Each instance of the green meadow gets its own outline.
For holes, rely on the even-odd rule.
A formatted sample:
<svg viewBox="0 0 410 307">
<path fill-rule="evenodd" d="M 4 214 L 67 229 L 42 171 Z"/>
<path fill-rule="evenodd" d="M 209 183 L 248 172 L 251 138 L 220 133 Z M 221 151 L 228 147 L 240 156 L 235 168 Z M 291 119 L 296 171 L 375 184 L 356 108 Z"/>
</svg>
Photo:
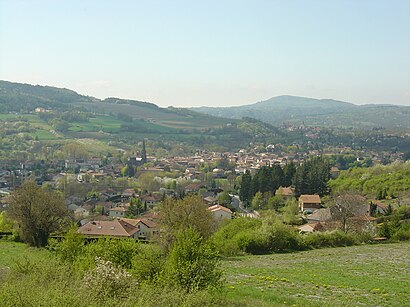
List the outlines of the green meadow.
<svg viewBox="0 0 410 307">
<path fill-rule="evenodd" d="M 410 242 L 405 243 L 383 244 L 320 249 L 295 253 L 237 257 L 221 260 L 226 284 L 222 290 L 217 296 L 223 298 L 222 305 L 235 306 L 368 306 L 408 306 L 410 299 Z M 16 265 L 32 264 L 50 258 L 51 254 L 47 250 L 30 248 L 22 243 L 0 242 L 0 293 L 3 286 L 7 286 L 3 280 L 10 268 Z M 25 291 L 30 291 L 30 295 L 36 296 L 38 292 L 28 289 L 19 289 L 20 294 L 26 297 Z M 216 297 L 210 292 L 209 300 L 215 301 Z M 34 288 L 34 283 L 27 280 Z M 58 302 L 58 296 L 53 298 Z M 38 301 L 35 296 L 32 301 Z M 43 295 L 42 300 L 47 298 Z M 47 302 L 43 301 L 47 307 Z"/>
<path fill-rule="evenodd" d="M 408 306 L 410 299 L 410 243 L 383 244 L 321 249 L 295 253 L 254 256 L 247 256 L 229 259 L 223 262 L 228 286 L 227 295 L 229 299 L 252 306 L 267 306 L 282 305 L 305 306 Z"/>
</svg>

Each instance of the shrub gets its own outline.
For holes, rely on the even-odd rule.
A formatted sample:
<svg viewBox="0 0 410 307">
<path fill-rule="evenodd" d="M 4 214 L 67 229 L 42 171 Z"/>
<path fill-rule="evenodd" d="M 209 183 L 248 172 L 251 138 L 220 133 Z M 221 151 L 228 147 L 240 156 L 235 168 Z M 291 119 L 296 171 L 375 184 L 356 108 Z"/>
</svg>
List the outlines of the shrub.
<svg viewBox="0 0 410 307">
<path fill-rule="evenodd" d="M 249 252 L 249 244 L 255 240 L 254 231 L 260 227 L 261 221 L 257 219 L 243 218 L 239 218 L 237 219 L 224 221 L 224 223 L 214 235 L 213 235 L 211 240 L 214 245 L 220 254 L 226 256 L 233 256 L 247 252 Z"/>
<path fill-rule="evenodd" d="M 132 239 L 122 239 L 102 238 L 85 246 L 84 251 L 84 257 L 86 262 L 90 263 L 91 258 L 91 264 L 96 256 L 97 256 L 105 260 L 111 261 L 114 264 L 128 269 L 132 267 L 133 259 L 138 253 L 140 249 L 140 243 L 139 243 Z"/>
<path fill-rule="evenodd" d="M 64 238 L 64 239 L 59 242 L 51 239 L 49 241 L 48 249 L 56 253 L 59 258 L 64 261 L 70 262 L 74 262 L 83 252 L 84 246 L 84 240 L 82 236 L 78 234 L 74 226 L 69 229 Z"/>
<path fill-rule="evenodd" d="M 133 258 L 132 263 L 132 267 L 131 271 L 137 278 L 139 282 L 144 282 L 151 283 L 156 282 L 158 278 L 160 273 L 163 269 L 165 261 L 165 256 L 163 250 L 159 246 L 151 244 L 140 245 L 139 253 Z"/>
<path fill-rule="evenodd" d="M 288 226 L 284 225 L 281 221 L 277 220 L 272 225 L 266 225 L 262 228 L 261 235 L 266 241 L 268 251 L 273 252 L 279 252 L 296 250 L 300 250 L 299 235 L 296 230 Z"/>
<path fill-rule="evenodd" d="M 344 232 L 339 230 L 329 232 L 316 232 L 311 234 L 307 234 L 303 236 L 303 242 L 305 247 L 310 248 L 336 247 L 341 246 L 349 246 L 357 244 L 360 242 L 357 237 L 353 234 Z"/>
<path fill-rule="evenodd" d="M 116 266 L 110 261 L 103 260 L 103 259 L 95 256 L 95 267 L 87 272 L 86 273 L 83 278 L 83 286 L 93 295 L 100 300 L 104 301 L 108 297 L 123 297 L 126 293 L 130 286 L 132 282 L 131 275 L 124 269 Z"/>
<path fill-rule="evenodd" d="M 165 265 L 161 278 L 164 285 L 177 287 L 182 289 L 187 293 L 211 287 L 218 287 L 221 283 L 221 272 L 218 267 L 219 261 L 217 253 L 213 247 L 208 243 L 204 241 L 203 237 L 195 230 L 191 228 L 187 228 L 179 231 L 176 236 L 175 241 L 172 247 Z"/>
</svg>

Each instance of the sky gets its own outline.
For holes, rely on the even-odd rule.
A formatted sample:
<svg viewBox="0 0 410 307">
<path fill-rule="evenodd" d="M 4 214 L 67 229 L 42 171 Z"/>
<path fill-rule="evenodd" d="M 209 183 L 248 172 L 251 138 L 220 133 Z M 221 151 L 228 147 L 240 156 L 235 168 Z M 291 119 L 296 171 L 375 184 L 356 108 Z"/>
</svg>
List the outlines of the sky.
<svg viewBox="0 0 410 307">
<path fill-rule="evenodd" d="M 82 94 L 103 98 L 116 97 L 153 102 L 161 106 L 225 106 L 249 104 L 281 95 L 290 95 L 343 100 L 357 104 L 382 103 L 410 105 L 410 1 L 340 0 L 281 0 L 216 1 L 146 0 L 73 0 L 67 1 L 45 0 L 0 0 L 0 80 L 70 88 Z"/>
</svg>

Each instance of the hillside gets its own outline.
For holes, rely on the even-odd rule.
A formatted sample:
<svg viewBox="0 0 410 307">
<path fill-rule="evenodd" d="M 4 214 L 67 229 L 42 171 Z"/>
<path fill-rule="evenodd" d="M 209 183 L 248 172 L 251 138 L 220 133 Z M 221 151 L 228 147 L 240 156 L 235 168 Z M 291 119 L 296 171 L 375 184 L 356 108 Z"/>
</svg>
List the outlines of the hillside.
<svg viewBox="0 0 410 307">
<path fill-rule="evenodd" d="M 218 108 L 206 107 L 192 108 L 192 110 L 216 116 L 231 118 L 237 118 L 250 117 L 258 119 L 277 126 L 287 122 L 295 123 L 299 124 L 303 122 L 308 125 L 313 125 L 333 127 L 339 126 L 344 127 L 369 128 L 369 129 L 382 127 L 386 128 L 405 129 L 410 129 L 410 107 L 406 106 L 384 105 L 366 105 L 360 106 L 346 102 L 328 99 L 318 99 L 290 96 L 278 96 L 270 99 L 252 104 L 242 106 Z"/>
<path fill-rule="evenodd" d="M 217 118 L 213 116 L 182 109 L 172 108 L 162 108 L 152 103 L 133 100 L 122 99 L 113 97 L 102 100 L 92 97 L 79 94 L 74 91 L 68 89 L 46 86 L 34 85 L 10 82 L 6 81 L 0 81 L 0 101 L 1 113 L 8 113 L 12 112 L 25 113 L 33 112 L 35 108 L 40 107 L 53 110 L 64 111 L 69 111 L 75 109 L 84 110 L 101 115 L 115 115 L 124 114 L 135 119 L 141 119 L 156 124 L 167 127 L 181 129 L 201 129 L 218 127 L 233 121 L 232 120 Z"/>
<path fill-rule="evenodd" d="M 103 100 L 79 94 L 71 90 L 46 86 L 33 85 L 0 81 L 0 141 L 3 145 L 0 149 L 0 157 L 13 157 L 16 151 L 24 155 L 32 150 L 36 141 L 55 145 L 74 140 L 88 144 L 94 154 L 108 151 L 115 152 L 116 148 L 129 149 L 135 142 L 144 138 L 157 141 L 157 146 L 161 146 L 168 150 L 174 146 L 188 145 L 193 150 L 200 148 L 224 151 L 248 146 L 250 142 L 261 141 L 283 140 L 286 136 L 276 127 L 254 119 L 239 120 L 216 117 L 186 109 L 169 107 L 164 109 L 152 103 L 111 97 Z M 47 109 L 43 112 L 35 112 L 38 107 Z"/>
</svg>

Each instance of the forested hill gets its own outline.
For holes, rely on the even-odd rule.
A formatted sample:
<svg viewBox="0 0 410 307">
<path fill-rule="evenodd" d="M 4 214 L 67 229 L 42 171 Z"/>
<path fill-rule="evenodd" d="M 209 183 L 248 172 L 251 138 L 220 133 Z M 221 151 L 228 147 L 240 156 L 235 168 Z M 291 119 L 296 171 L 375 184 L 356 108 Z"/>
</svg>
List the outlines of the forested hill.
<svg viewBox="0 0 410 307">
<path fill-rule="evenodd" d="M 47 86 L 25 84 L 5 81 L 0 81 L 0 104 L 2 108 L 2 112 L 29 112 L 34 110 L 34 108 L 39 107 L 62 110 L 80 106 L 86 106 L 87 103 L 94 103 L 99 102 L 115 104 L 125 104 L 137 106 L 141 106 L 151 108 L 160 108 L 152 103 L 133 100 L 122 99 L 113 97 L 102 100 L 89 96 L 82 95 L 70 89 Z"/>
<path fill-rule="evenodd" d="M 3 81 L 0 80 L 0 99 L 1 111 L 2 113 L 11 112 L 27 112 L 32 111 L 37 107 L 60 109 L 67 109 L 71 107 L 70 104 L 80 101 L 91 101 L 92 98 L 81 95 L 69 89 L 35 85 L 26 84 Z"/>
<path fill-rule="evenodd" d="M 88 111 L 94 113 L 125 117 L 138 120 L 142 119 L 165 126 L 184 129 L 187 128 L 209 128 L 218 127 L 231 122 L 236 122 L 231 119 L 223 119 L 206 114 L 195 112 L 187 109 L 171 108 L 162 108 L 152 103 L 135 100 L 124 99 L 113 97 L 107 98 L 103 100 L 93 97 L 79 94 L 72 90 L 48 86 L 33 85 L 3 81 L 0 80 L 0 113 L 28 113 L 32 112 L 39 107 L 56 111 L 71 111 L 74 109 Z"/>
<path fill-rule="evenodd" d="M 333 127 L 335 126 L 361 128 L 387 128 L 410 129 L 410 106 L 382 105 L 363 105 L 359 106 L 351 103 L 329 99 L 319 99 L 291 96 L 278 96 L 267 100 L 248 105 L 232 107 L 206 107 L 192 108 L 192 110 L 216 116 L 231 118 L 235 118 L 252 117 L 277 126 L 287 122 L 295 123 L 299 124 L 303 122 L 308 125 L 312 125 Z"/>
</svg>

